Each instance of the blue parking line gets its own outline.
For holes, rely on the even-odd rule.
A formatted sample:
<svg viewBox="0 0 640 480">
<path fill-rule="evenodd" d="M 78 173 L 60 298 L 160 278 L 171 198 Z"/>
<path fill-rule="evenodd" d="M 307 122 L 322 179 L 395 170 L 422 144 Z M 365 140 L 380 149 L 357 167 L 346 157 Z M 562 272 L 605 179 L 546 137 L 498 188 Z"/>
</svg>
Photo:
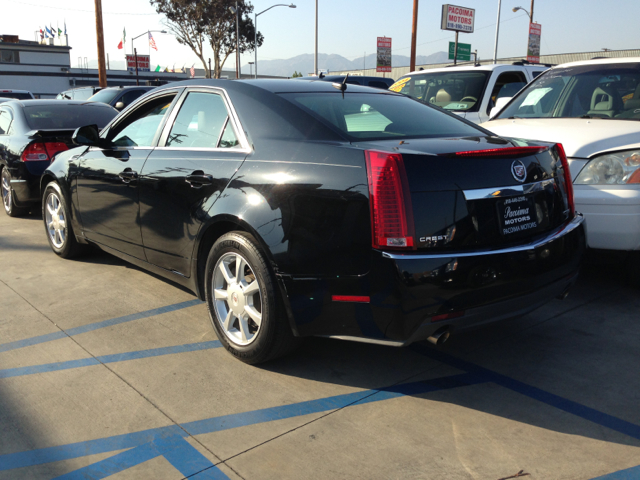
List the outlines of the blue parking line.
<svg viewBox="0 0 640 480">
<path fill-rule="evenodd" d="M 424 345 L 417 344 L 410 347 L 415 352 L 474 375 L 501 386 L 594 423 L 624 434 L 640 441 L 640 426 L 626 421 L 605 413 L 521 382 L 485 368 L 452 356 L 443 352 Z"/>
<path fill-rule="evenodd" d="M 157 457 L 162 456 L 166 459 L 185 477 L 194 476 L 199 479 L 223 480 L 229 478 L 225 474 L 179 435 L 157 435 L 152 441 L 130 449 L 103 460 L 57 477 L 56 480 L 96 480 L 104 478 L 128 469 Z"/>
<path fill-rule="evenodd" d="M 640 466 L 635 466 L 637 467 L 633 467 L 608 474 L 592 479 L 593 480 L 636 480 L 640 479 Z"/>
<path fill-rule="evenodd" d="M 220 341 L 210 341 L 144 350 L 140 351 L 129 352 L 68 361 L 0 370 L 0 378 L 6 378 L 36 374 L 96 365 L 104 363 L 111 363 L 153 357 L 188 352 L 217 348 L 221 346 Z"/>
<path fill-rule="evenodd" d="M 140 319 L 175 311 L 204 303 L 198 299 L 192 300 L 153 309 L 133 314 L 72 328 L 68 330 L 56 332 L 11 342 L 0 344 L 0 353 L 29 346 L 48 342 L 69 336 L 73 336 L 103 328 Z"/>
<path fill-rule="evenodd" d="M 458 374 L 450 377 L 404 384 L 386 388 L 368 390 L 287 405 L 228 415 L 190 422 L 180 426 L 174 425 L 59 446 L 0 455 L 0 471 L 77 458 L 95 454 L 133 448 L 150 442 L 158 437 L 195 435 L 220 431 L 256 424 L 328 411 L 358 404 L 370 403 L 410 395 L 424 394 L 445 389 L 461 387 L 486 382 L 482 378 L 469 374 Z"/>
</svg>

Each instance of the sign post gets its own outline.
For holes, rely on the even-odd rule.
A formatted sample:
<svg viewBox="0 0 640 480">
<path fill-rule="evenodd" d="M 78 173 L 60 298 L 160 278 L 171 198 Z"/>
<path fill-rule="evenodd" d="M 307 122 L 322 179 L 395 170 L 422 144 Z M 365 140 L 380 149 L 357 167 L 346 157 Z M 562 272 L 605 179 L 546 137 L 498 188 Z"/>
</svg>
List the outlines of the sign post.
<svg viewBox="0 0 640 480">
<path fill-rule="evenodd" d="M 473 33 L 474 29 L 475 13 L 475 9 L 474 9 L 447 4 L 443 4 L 442 8 L 441 29 L 455 31 L 456 33 L 453 55 L 454 65 L 457 64 L 458 52 L 458 32 L 469 33 Z M 468 59 L 470 61 L 470 55 Z"/>
<path fill-rule="evenodd" d="M 530 23 L 528 43 L 527 54 L 527 61 L 531 63 L 540 63 L 540 49 L 541 29 L 541 25 L 536 23 Z"/>
<path fill-rule="evenodd" d="M 392 39 L 388 37 L 377 37 L 377 51 L 376 72 L 391 72 L 391 51 Z"/>
</svg>

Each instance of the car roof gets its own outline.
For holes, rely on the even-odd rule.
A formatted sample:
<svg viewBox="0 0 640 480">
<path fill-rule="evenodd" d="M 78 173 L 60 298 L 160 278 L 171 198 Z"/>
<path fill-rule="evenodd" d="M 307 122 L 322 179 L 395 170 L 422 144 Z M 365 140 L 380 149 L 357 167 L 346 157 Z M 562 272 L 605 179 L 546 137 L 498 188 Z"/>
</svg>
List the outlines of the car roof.
<svg viewBox="0 0 640 480">
<path fill-rule="evenodd" d="M 128 85 L 126 86 L 112 86 L 103 88 L 99 91 L 106 90 L 119 90 L 136 89 L 151 90 L 157 88 L 157 86 L 134 86 Z"/>
<path fill-rule="evenodd" d="M 320 78 L 316 76 L 297 77 L 296 80 L 321 80 L 326 81 L 339 80 L 343 80 L 347 74 L 336 74 L 334 75 L 324 75 Z M 373 76 L 353 75 L 349 75 L 349 79 L 359 79 L 369 81 L 376 81 L 389 82 L 389 81 L 393 82 L 393 79 L 382 77 Z"/>
<path fill-rule="evenodd" d="M 402 76 L 411 75 L 421 75 L 431 73 L 451 72 L 462 71 L 491 71 L 499 69 L 504 69 L 518 67 L 528 69 L 546 69 L 551 68 L 547 65 L 541 64 L 516 64 L 510 63 L 508 64 L 482 64 L 476 65 L 470 64 L 436 68 L 420 70 L 410 72 Z"/>
<path fill-rule="evenodd" d="M 53 99 L 33 99 L 23 100 L 11 99 L 7 102 L 4 102 L 5 104 L 14 105 L 21 107 L 34 106 L 57 105 L 81 105 L 104 106 L 109 108 L 113 108 L 106 104 L 76 100 L 72 100 L 64 101 Z"/>
<path fill-rule="evenodd" d="M 7 89 L 0 89 L 0 93 L 32 93 L 28 90 L 8 89 Z"/>
<path fill-rule="evenodd" d="M 558 65 L 552 68 L 561 68 L 577 66 L 598 65 L 620 64 L 623 63 L 640 63 L 640 57 L 603 57 L 601 58 L 571 62 Z"/>
<path fill-rule="evenodd" d="M 302 80 L 293 82 L 289 79 L 226 80 L 206 79 L 196 79 L 171 83 L 160 87 L 161 90 L 179 87 L 218 87 L 230 91 L 246 91 L 247 88 L 253 89 L 253 88 L 265 90 L 274 93 L 338 92 L 337 90 L 330 82 L 319 80 Z M 359 85 L 349 84 L 347 88 L 347 92 L 357 92 L 375 94 L 396 94 L 388 91 Z"/>
</svg>

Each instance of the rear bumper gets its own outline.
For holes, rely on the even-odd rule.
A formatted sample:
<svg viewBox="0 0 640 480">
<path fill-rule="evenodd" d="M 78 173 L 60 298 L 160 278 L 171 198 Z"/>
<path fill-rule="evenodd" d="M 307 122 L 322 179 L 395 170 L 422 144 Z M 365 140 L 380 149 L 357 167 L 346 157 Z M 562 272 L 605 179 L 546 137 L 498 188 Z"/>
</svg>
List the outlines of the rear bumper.
<svg viewBox="0 0 640 480">
<path fill-rule="evenodd" d="M 38 162 L 40 161 L 27 164 L 23 162 L 17 162 L 14 166 L 8 167 L 12 177 L 11 184 L 15 194 L 16 206 L 28 206 L 32 204 L 39 203 L 41 199 L 40 184 L 40 178 L 45 169 L 50 165 L 49 161 Z"/>
<path fill-rule="evenodd" d="M 372 270 L 364 276 L 344 279 L 284 278 L 297 333 L 301 335 L 316 335 L 400 346 L 425 339 L 437 330 L 445 326 L 452 330 L 466 328 L 486 323 L 524 315 L 569 289 L 576 280 L 581 258 L 585 248 L 585 239 L 582 215 L 577 215 L 574 219 L 545 237 L 531 244 L 501 250 L 429 254 L 402 254 L 372 251 Z M 370 303 L 332 302 L 332 295 L 370 296 Z M 454 312 L 462 316 L 440 321 L 432 321 L 433 317 Z"/>
</svg>

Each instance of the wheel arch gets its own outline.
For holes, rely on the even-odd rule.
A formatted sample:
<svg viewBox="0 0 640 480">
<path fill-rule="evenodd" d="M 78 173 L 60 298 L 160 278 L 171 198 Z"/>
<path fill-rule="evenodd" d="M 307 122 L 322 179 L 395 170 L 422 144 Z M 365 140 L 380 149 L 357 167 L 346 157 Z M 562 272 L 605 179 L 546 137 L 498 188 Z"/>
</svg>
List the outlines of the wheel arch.
<svg viewBox="0 0 640 480">
<path fill-rule="evenodd" d="M 232 231 L 242 231 L 251 234 L 257 241 L 268 260 L 273 273 L 277 274 L 278 268 L 270 249 L 260 234 L 250 224 L 239 217 L 228 214 L 221 214 L 212 218 L 201 228 L 194 247 L 194 255 L 192 261 L 192 276 L 194 280 L 195 293 L 200 300 L 205 301 L 205 270 L 208 253 L 215 242 L 222 236 Z M 287 291 L 281 279 L 276 274 L 276 282 L 288 321 L 294 335 L 299 336 L 292 312 Z"/>
</svg>

